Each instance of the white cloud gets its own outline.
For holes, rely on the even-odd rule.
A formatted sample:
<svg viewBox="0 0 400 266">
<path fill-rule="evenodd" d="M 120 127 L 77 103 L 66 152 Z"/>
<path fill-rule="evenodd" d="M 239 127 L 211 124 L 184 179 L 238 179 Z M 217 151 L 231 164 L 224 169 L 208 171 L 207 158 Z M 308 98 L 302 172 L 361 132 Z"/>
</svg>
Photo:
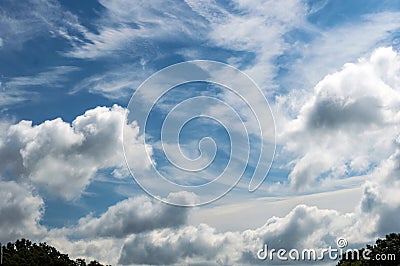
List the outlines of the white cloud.
<svg viewBox="0 0 400 266">
<path fill-rule="evenodd" d="M 283 127 L 283 132 L 278 139 L 284 145 L 286 150 L 299 157 L 294 161 L 294 166 L 289 176 L 292 186 L 297 189 L 303 189 L 314 183 L 317 178 L 324 174 L 334 178 L 356 173 L 364 173 L 370 170 L 371 165 L 379 163 L 383 158 L 387 158 L 394 150 L 393 141 L 399 132 L 400 106 L 400 78 L 399 74 L 400 64 L 399 55 L 390 48 L 380 48 L 373 53 L 370 58 L 360 59 L 357 63 L 345 64 L 342 70 L 327 76 L 315 86 L 314 91 L 308 95 L 308 100 L 301 106 L 297 118 L 285 124 L 278 122 Z"/>
<path fill-rule="evenodd" d="M 47 121 L 35 126 L 29 121 L 23 121 L 11 126 L 3 137 L 0 147 L 0 169 L 5 178 L 12 179 L 27 178 L 40 188 L 45 190 L 54 195 L 70 200 L 79 197 L 99 169 L 116 168 L 115 172 L 124 176 L 128 176 L 122 151 L 122 127 L 126 110 L 114 104 L 113 108 L 101 107 L 86 111 L 83 115 L 79 116 L 70 124 L 59 119 Z M 130 143 L 131 155 L 139 155 L 131 157 L 133 164 L 137 164 L 138 168 L 145 170 L 150 165 L 141 161 L 141 154 L 136 154 L 134 150 L 139 150 L 136 145 L 141 145 L 138 139 L 138 129 L 133 126 L 126 126 L 127 135 Z M 147 147 L 149 154 L 151 154 L 151 147 Z"/>
<path fill-rule="evenodd" d="M 39 223 L 44 211 L 44 204 L 43 200 L 40 196 L 34 195 L 29 187 L 17 183 L 13 181 L 5 182 L 0 180 L 0 196 L 1 200 L 0 209 L 0 242 L 3 243 L 14 240 L 21 237 L 35 239 L 41 238 L 47 231 L 45 227 L 39 224 Z"/>
</svg>

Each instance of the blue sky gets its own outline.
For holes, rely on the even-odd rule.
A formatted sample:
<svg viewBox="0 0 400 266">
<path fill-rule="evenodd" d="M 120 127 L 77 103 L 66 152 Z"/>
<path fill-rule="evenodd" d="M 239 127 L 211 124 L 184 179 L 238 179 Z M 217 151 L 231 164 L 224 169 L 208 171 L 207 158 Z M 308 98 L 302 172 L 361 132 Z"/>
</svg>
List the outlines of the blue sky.
<svg viewBox="0 0 400 266">
<path fill-rule="evenodd" d="M 129 265 L 142 264 L 269 264 L 250 256 L 265 243 L 278 246 L 310 248 L 333 244 L 338 237 L 346 237 L 351 245 L 358 247 L 399 228 L 395 221 L 399 218 L 400 200 L 398 196 L 400 152 L 400 4 L 396 1 L 287 0 L 283 1 L 240 0 L 230 1 L 75 1 L 32 0 L 20 2 L 5 0 L 0 4 L 0 196 L 6 199 L 0 206 L 0 242 L 12 241 L 21 237 L 48 242 L 74 257 L 94 258 L 106 263 Z M 135 183 L 126 166 L 122 148 L 122 129 L 129 100 L 137 88 L 151 75 L 168 66 L 190 60 L 212 60 L 232 65 L 247 74 L 258 86 L 268 101 L 275 121 L 276 153 L 268 176 L 256 193 L 248 193 L 247 188 L 252 173 L 257 167 L 257 146 L 271 139 L 260 139 L 248 108 L 225 88 L 210 84 L 190 83 L 179 86 L 167 93 L 150 115 L 147 136 L 143 135 L 143 127 L 129 126 L 126 133 L 131 142 L 130 160 L 138 174 L 154 182 L 148 171 L 152 164 L 142 152 L 146 148 L 159 169 L 173 180 L 187 184 L 196 184 L 215 178 L 229 161 L 229 137 L 237 134 L 236 124 L 229 125 L 236 133 L 228 134 L 221 125 L 203 117 L 192 121 L 183 128 L 179 139 L 185 152 L 194 158 L 199 155 L 198 142 L 204 137 L 212 137 L 218 145 L 216 158 L 207 172 L 183 175 L 172 166 L 160 149 L 160 129 L 168 111 L 184 100 L 199 96 L 215 97 L 235 109 L 244 120 L 253 146 L 244 177 L 234 189 L 223 198 L 203 207 L 183 208 L 169 206 L 150 197 Z M 199 196 L 183 192 L 163 195 L 165 199 L 192 205 Z M 193 104 L 191 111 L 224 115 L 219 106 L 211 104 L 207 108 Z M 167 251 L 154 258 L 144 250 L 160 251 L 159 242 Z M 243 160 L 244 154 L 234 154 L 234 163 Z"/>
</svg>

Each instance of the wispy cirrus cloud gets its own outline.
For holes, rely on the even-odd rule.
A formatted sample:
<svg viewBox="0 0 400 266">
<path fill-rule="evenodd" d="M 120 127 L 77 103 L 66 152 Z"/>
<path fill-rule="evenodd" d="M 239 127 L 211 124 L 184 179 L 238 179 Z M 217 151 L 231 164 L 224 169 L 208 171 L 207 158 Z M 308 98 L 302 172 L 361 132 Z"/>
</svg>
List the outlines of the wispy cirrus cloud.
<svg viewBox="0 0 400 266">
<path fill-rule="evenodd" d="M 71 66 L 56 66 L 47 71 L 39 73 L 35 75 L 29 76 L 14 77 L 6 79 L 1 85 L 12 89 L 18 88 L 22 88 L 38 86 L 57 87 L 62 86 L 62 82 L 67 80 L 69 74 L 80 69 L 79 67 Z"/>
<path fill-rule="evenodd" d="M 320 29 L 316 26 L 306 29 L 313 41 L 298 41 L 291 46 L 293 50 L 289 53 L 296 58 L 290 65 L 283 64 L 283 67 L 288 69 L 290 75 L 285 75 L 280 80 L 287 89 L 296 88 L 308 89 L 314 86 L 326 75 L 340 69 L 343 64 L 356 60 L 360 57 L 367 56 L 378 46 L 391 46 L 393 43 L 393 38 L 400 30 L 400 16 L 398 12 L 392 11 L 387 11 L 378 13 L 371 13 L 363 15 L 360 20 L 339 24 L 327 29 Z M 316 69 L 320 71 L 312 71 Z"/>
<path fill-rule="evenodd" d="M 24 43 L 35 38 L 42 36 L 50 37 L 55 36 L 66 39 L 72 43 L 79 42 L 82 35 L 87 29 L 80 24 L 77 16 L 64 9 L 59 2 L 51 0 L 32 0 L 25 2 L 3 1 L 0 11 L 0 26 L 1 32 L 0 37 L 2 41 L 1 49 L 22 49 Z"/>
<path fill-rule="evenodd" d="M 142 56 L 146 57 L 150 51 L 157 52 L 158 48 L 152 47 L 155 41 L 162 41 L 179 42 L 183 43 L 199 39 L 206 28 L 204 21 L 193 19 L 188 6 L 182 2 L 158 1 L 149 3 L 145 1 L 133 2 L 122 0 L 114 2 L 100 1 L 102 5 L 106 8 L 103 17 L 97 21 L 98 33 L 86 32 L 85 37 L 87 41 L 78 45 L 64 55 L 79 58 L 93 59 L 105 57 L 128 57 L 133 58 Z M 196 33 L 192 30 L 196 27 Z"/>
<path fill-rule="evenodd" d="M 38 91 L 33 89 L 45 87 L 60 88 L 69 80 L 69 75 L 74 72 L 78 71 L 81 68 L 73 66 L 57 66 L 51 68 L 47 71 L 41 72 L 34 75 L 29 76 L 9 77 L 2 77 L 0 83 L 0 106 L 7 108 L 7 106 L 33 99 L 33 98 L 38 96 Z"/>
<path fill-rule="evenodd" d="M 145 61 L 142 61 L 139 67 L 137 65 L 125 64 L 115 67 L 101 74 L 97 74 L 84 79 L 74 86 L 70 93 L 74 94 L 80 91 L 88 91 L 91 93 L 101 95 L 109 99 L 116 100 L 122 100 L 126 103 L 130 98 L 134 90 L 138 88 L 141 82 L 143 82 L 152 72 L 147 67 Z"/>
</svg>

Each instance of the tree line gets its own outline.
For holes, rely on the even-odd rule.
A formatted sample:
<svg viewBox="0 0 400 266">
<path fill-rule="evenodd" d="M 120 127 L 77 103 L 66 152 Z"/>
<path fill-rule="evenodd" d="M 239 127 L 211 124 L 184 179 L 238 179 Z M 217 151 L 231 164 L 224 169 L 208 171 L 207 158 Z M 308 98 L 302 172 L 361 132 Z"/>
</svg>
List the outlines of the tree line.
<svg viewBox="0 0 400 266">
<path fill-rule="evenodd" d="M 1 245 L 2 257 L 2 265 L 7 266 L 44 266 L 42 265 L 51 266 L 104 266 L 104 265 L 95 260 L 86 263 L 85 259 L 79 258 L 75 260 L 70 259 L 68 255 L 60 252 L 55 248 L 44 243 L 38 243 L 40 244 L 33 243 L 29 240 L 25 239 L 18 239 L 14 243 L 10 242 L 5 245 Z"/>
</svg>

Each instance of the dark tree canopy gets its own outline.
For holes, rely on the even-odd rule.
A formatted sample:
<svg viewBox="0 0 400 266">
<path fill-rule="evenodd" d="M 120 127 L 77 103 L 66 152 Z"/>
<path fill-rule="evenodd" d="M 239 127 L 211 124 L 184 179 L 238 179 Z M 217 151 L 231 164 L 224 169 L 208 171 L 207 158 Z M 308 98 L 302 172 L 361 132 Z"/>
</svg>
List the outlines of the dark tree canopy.
<svg viewBox="0 0 400 266">
<path fill-rule="evenodd" d="M 366 261 L 361 255 L 365 248 L 359 249 L 360 259 L 354 259 L 350 256 L 342 258 L 339 262 L 338 266 L 394 266 L 400 266 L 400 233 L 392 233 L 388 235 L 387 234 L 385 239 L 377 239 L 375 246 L 367 245 L 366 248 L 371 251 L 367 256 L 372 259 Z M 381 258 L 385 258 L 387 260 L 382 260 Z M 380 258 L 378 260 L 374 258 Z"/>
<path fill-rule="evenodd" d="M 6 246 L 2 246 L 3 258 L 3 266 L 41 266 L 45 265 L 52 266 L 104 266 L 96 261 L 92 261 L 88 264 L 82 259 L 71 260 L 67 254 L 62 254 L 55 248 L 44 243 L 37 244 L 25 239 L 20 239 L 22 240 L 18 240 L 14 243 L 9 242 Z"/>
</svg>

